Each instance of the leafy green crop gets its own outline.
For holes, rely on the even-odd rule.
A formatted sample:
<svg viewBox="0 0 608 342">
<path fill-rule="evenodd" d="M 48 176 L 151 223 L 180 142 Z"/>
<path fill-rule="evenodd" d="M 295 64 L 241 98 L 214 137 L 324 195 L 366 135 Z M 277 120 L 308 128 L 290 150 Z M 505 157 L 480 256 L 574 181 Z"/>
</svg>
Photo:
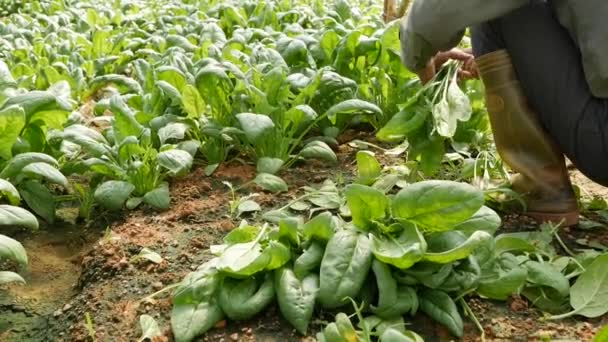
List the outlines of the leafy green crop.
<svg viewBox="0 0 608 342">
<path fill-rule="evenodd" d="M 274 288 L 282 314 L 300 333 L 305 334 L 316 303 L 325 308 L 332 309 L 343 307 L 351 299 L 363 300 L 372 314 L 387 320 L 395 319 L 405 314 L 415 314 L 419 308 L 448 327 L 454 335 L 461 336 L 463 327 L 462 320 L 452 296 L 462 295 L 477 288 L 482 278 L 480 264 L 488 264 L 486 252 L 494 252 L 494 241 L 491 234 L 483 230 L 474 231 L 471 235 L 454 229 L 471 218 L 484 206 L 481 192 L 466 184 L 444 181 L 427 181 L 407 186 L 392 198 L 377 190 L 363 185 L 348 185 L 345 191 L 347 204 L 353 221 L 343 222 L 329 212 L 318 214 L 307 222 L 291 218 L 282 218 L 277 226 L 256 227 L 244 224 L 232 231 L 224 240 L 225 244 L 211 248 L 216 258 L 202 266 L 201 270 L 215 270 L 197 281 L 191 281 L 200 271 L 193 272 L 179 285 L 177 293 L 200 292 L 212 278 L 220 277 L 219 296 L 214 290 L 187 306 L 218 301 L 223 312 L 234 319 L 250 318 L 266 306 L 273 294 L 268 278 L 274 272 Z M 182 317 L 180 295 L 175 294 L 174 307 L 181 315 L 172 317 L 175 334 L 192 316 Z M 377 294 L 366 294 L 367 282 L 371 276 L 377 284 Z M 493 233 L 500 222 L 487 221 L 486 230 Z M 324 333 L 325 338 L 337 332 L 331 324 Z M 227 296 L 233 288 L 240 288 L 237 301 L 235 295 Z M 426 202 L 409 202 L 409 198 L 429 198 Z M 199 329 L 196 334 L 204 333 L 207 329 Z M 430 275 L 436 279 L 429 282 Z"/>
</svg>

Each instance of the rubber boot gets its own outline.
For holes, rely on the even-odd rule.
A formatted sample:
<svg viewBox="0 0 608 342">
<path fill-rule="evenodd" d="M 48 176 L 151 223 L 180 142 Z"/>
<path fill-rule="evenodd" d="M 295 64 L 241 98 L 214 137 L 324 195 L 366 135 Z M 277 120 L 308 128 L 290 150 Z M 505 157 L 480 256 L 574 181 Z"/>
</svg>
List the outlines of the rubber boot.
<svg viewBox="0 0 608 342">
<path fill-rule="evenodd" d="M 524 196 L 527 206 L 527 215 L 540 222 L 549 222 L 566 226 L 577 225 L 579 217 L 579 208 L 566 167 L 564 156 L 555 142 L 541 126 L 538 116 L 529 106 L 517 77 L 509 55 L 506 50 L 498 50 L 475 59 L 486 90 L 486 103 L 497 149 L 502 159 L 518 174 L 512 180 L 513 189 Z"/>
</svg>

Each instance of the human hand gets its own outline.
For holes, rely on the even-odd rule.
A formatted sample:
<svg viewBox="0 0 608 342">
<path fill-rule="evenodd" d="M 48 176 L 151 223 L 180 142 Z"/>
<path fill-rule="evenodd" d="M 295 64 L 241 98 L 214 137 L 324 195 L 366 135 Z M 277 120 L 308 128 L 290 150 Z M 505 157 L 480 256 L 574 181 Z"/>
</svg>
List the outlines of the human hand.
<svg viewBox="0 0 608 342">
<path fill-rule="evenodd" d="M 449 60 L 455 60 L 463 62 L 463 63 L 458 73 L 459 79 L 463 80 L 467 79 L 478 78 L 478 72 L 474 57 L 470 49 L 462 50 L 464 49 L 455 48 L 451 50 L 439 52 L 428 62 L 425 68 L 424 68 L 416 73 L 423 84 L 428 83 L 435 75 L 437 71 Z"/>
</svg>

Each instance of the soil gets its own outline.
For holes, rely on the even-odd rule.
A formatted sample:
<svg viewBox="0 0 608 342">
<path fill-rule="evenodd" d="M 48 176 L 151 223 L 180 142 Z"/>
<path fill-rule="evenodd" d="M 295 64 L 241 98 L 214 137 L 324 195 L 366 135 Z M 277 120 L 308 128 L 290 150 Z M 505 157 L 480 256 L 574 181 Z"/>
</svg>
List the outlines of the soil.
<svg viewBox="0 0 608 342">
<path fill-rule="evenodd" d="M 30 258 L 29 269 L 23 274 L 29 284 L 0 289 L 0 341 L 137 341 L 141 335 L 139 315 L 148 314 L 155 318 L 165 336 L 157 341 L 172 341 L 169 318 L 171 303 L 167 293 L 156 296 L 152 301 L 144 298 L 180 281 L 185 275 L 210 258 L 208 247 L 217 243 L 244 218 L 255 222 L 258 216 L 231 217 L 230 210 L 231 193 L 222 181 L 230 181 L 236 188 L 254 178 L 255 167 L 235 162 L 221 167 L 210 177 L 205 176 L 203 169 L 197 169 L 185 178 L 173 181 L 171 188 L 173 203 L 171 210 L 159 213 L 143 209 L 131 212 L 106 226 L 103 216 L 90 229 L 68 225 L 50 228 L 31 235 L 17 236 L 24 244 Z M 467 300 L 484 330 L 487 341 L 538 341 L 550 339 L 588 341 L 600 327 L 608 323 L 608 317 L 596 319 L 569 319 L 561 321 L 544 321 L 542 314 L 523 299 L 516 296 L 507 302 L 494 302 L 472 297 Z M 281 174 L 290 186 L 290 192 L 277 195 L 264 194 L 254 187 L 247 186 L 239 193 L 259 192 L 257 199 L 265 211 L 278 207 L 297 197 L 302 186 L 322 183 L 325 179 L 347 180 L 353 177 L 356 150 L 346 143 L 338 147 L 339 167 L 318 163 L 299 164 Z M 300 337 L 282 318 L 276 307 L 271 307 L 258 317 L 246 322 L 223 322 L 197 341 L 313 341 L 313 337 Z M 410 322 L 409 328 L 420 333 L 428 341 L 453 341 L 444 328 L 420 314 Z M 605 227 L 586 230 L 572 229 L 561 232 L 567 244 L 574 245 L 583 238 L 608 244 Z M 503 231 L 537 229 L 537 225 L 524 217 L 509 215 L 504 217 Z M 590 194 L 608 197 L 608 191 L 576 174 L 572 177 Z M 163 260 L 159 265 L 145 259 L 133 260 L 145 246 L 162 256 Z M 467 320 L 464 341 L 480 341 L 480 335 L 474 324 Z M 323 326 L 322 320 L 331 320 L 331 314 L 319 312 L 311 327 L 311 336 Z"/>
</svg>

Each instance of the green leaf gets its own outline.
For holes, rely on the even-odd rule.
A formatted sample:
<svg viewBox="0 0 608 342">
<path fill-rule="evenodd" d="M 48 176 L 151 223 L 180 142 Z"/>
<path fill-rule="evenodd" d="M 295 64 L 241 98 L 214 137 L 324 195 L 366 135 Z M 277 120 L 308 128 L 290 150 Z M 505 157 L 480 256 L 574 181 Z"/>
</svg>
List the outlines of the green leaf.
<svg viewBox="0 0 608 342">
<path fill-rule="evenodd" d="M 496 255 L 500 255 L 504 253 L 511 252 L 535 252 L 537 248 L 526 240 L 522 238 L 508 234 L 502 234 L 497 236 L 495 240 L 495 251 Z"/>
<path fill-rule="evenodd" d="M 312 219 L 305 224 L 302 228 L 302 233 L 306 239 L 313 239 L 320 242 L 326 243 L 334 234 L 335 226 L 333 219 L 334 218 L 332 214 L 328 212 L 323 212 Z"/>
<path fill-rule="evenodd" d="M 382 168 L 380 164 L 374 156 L 374 154 L 368 151 L 359 151 L 356 156 L 357 164 L 358 175 L 357 182 L 364 185 L 370 185 L 374 183 L 382 174 Z"/>
<path fill-rule="evenodd" d="M 326 143 L 321 141 L 316 140 L 307 144 L 299 153 L 300 156 L 306 159 L 317 159 L 327 161 L 333 163 L 337 162 L 337 156 L 333 151 Z"/>
<path fill-rule="evenodd" d="M 48 110 L 46 111 L 39 111 L 34 114 L 30 116 L 29 121 L 28 119 L 29 124 L 35 123 L 41 126 L 46 126 L 46 127 L 60 130 L 67 121 L 70 112 L 63 110 Z"/>
<path fill-rule="evenodd" d="M 26 118 L 24 110 L 18 106 L 12 106 L 0 111 L 0 159 L 9 160 L 12 156 L 12 148 L 20 135 L 20 133 L 26 122 Z"/>
<path fill-rule="evenodd" d="M 603 254 L 594 260 L 582 275 L 580 275 L 570 290 L 570 303 L 574 311 L 570 314 L 575 314 L 590 318 L 600 317 L 608 312 L 608 274 L 606 271 L 606 266 L 608 263 L 608 254 Z"/>
<path fill-rule="evenodd" d="M 259 173 L 254 180 L 254 183 L 259 186 L 263 189 L 274 193 L 279 192 L 284 192 L 288 190 L 288 187 L 284 180 L 274 175 L 266 173 Z"/>
<path fill-rule="evenodd" d="M 161 167 L 167 169 L 172 176 L 180 176 L 185 174 L 191 167 L 193 163 L 193 159 L 192 155 L 185 151 L 177 149 L 173 149 L 158 153 L 158 162 Z"/>
<path fill-rule="evenodd" d="M 294 245 L 299 245 L 299 238 L 298 233 L 301 220 L 300 219 L 288 217 L 289 218 L 284 218 L 278 221 L 279 227 L 279 237 L 282 241 L 286 241 Z"/>
<path fill-rule="evenodd" d="M 472 217 L 461 223 L 455 226 L 454 229 L 462 232 L 466 235 L 471 235 L 477 231 L 484 231 L 492 235 L 497 231 L 500 226 L 502 222 L 500 216 L 493 210 L 486 206 L 482 206 L 477 213 L 475 213 Z"/>
<path fill-rule="evenodd" d="M 181 104 L 182 102 L 181 94 L 180 94 L 179 90 L 172 85 L 167 82 L 163 81 L 158 81 L 157 80 L 156 85 L 160 90 L 163 97 L 169 101 L 171 105 L 175 106 Z"/>
<path fill-rule="evenodd" d="M 480 295 L 491 299 L 502 300 L 506 300 L 514 294 L 519 294 L 526 281 L 528 273 L 526 268 L 520 266 L 516 257 L 511 254 L 506 253 L 498 257 L 498 258 L 490 271 L 484 270 L 479 286 L 477 290 Z"/>
<path fill-rule="evenodd" d="M 158 131 L 158 136 L 161 144 L 165 144 L 168 140 L 175 140 L 180 141 L 184 139 L 186 135 L 186 132 L 190 129 L 189 125 L 183 123 L 179 123 L 170 123 L 163 127 Z"/>
<path fill-rule="evenodd" d="M 171 324 L 176 342 L 190 342 L 197 336 L 202 334 L 209 330 L 218 322 L 223 318 L 223 313 L 219 305 L 214 301 L 206 301 L 195 303 L 186 303 L 174 305 L 171 314 Z"/>
<path fill-rule="evenodd" d="M 188 342 L 192 340 L 197 336 L 206 332 L 210 329 L 223 318 L 223 313 L 216 299 L 217 290 L 220 285 L 221 278 L 216 268 L 217 264 L 217 259 L 213 259 L 199 267 L 196 271 L 188 274 L 175 291 L 173 297 L 173 309 L 171 313 L 171 325 L 176 342 Z"/>
<path fill-rule="evenodd" d="M 147 339 L 152 340 L 156 337 L 160 337 L 163 336 L 158 324 L 154 318 L 145 314 L 140 316 L 140 325 L 142 332 L 142 336 L 138 342 L 142 342 Z"/>
<path fill-rule="evenodd" d="M 7 259 L 18 263 L 21 267 L 25 267 L 28 263 L 28 259 L 27 254 L 21 243 L 9 237 L 0 234 L 0 260 Z M 0 205 L 0 218 L 4 218 L 3 216 L 4 212 L 3 210 L 5 206 Z M 2 225 L 7 225 L 4 220 L 0 220 L 2 223 Z M 36 222 L 36 229 L 37 227 L 37 222 L 34 217 L 34 222 Z"/>
<path fill-rule="evenodd" d="M 435 128 L 440 135 L 447 138 L 453 137 L 456 132 L 458 121 L 466 121 L 470 119 L 472 112 L 471 104 L 467 95 L 462 92 L 455 80 L 451 81 L 447 89 L 447 96 L 441 99 L 438 103 L 434 105 L 432 111 L 435 123 Z"/>
<path fill-rule="evenodd" d="M 250 242 L 255 240 L 260 233 L 260 228 L 256 226 L 245 225 L 234 229 L 225 236 L 223 240 L 226 244 L 232 244 L 245 243 Z"/>
<path fill-rule="evenodd" d="M 17 282 L 19 283 L 26 284 L 26 281 L 18 274 L 13 272 L 7 271 L 0 271 L 0 285 L 2 285 L 13 282 Z"/>
<path fill-rule="evenodd" d="M 310 245 L 304 252 L 304 253 L 297 258 L 294 263 L 294 273 L 298 279 L 304 279 L 308 275 L 314 272 L 320 265 L 322 261 L 325 249 L 324 245 L 314 240 Z"/>
<path fill-rule="evenodd" d="M 412 143 L 409 153 L 413 157 L 418 156 L 420 161 L 419 166 L 423 173 L 428 176 L 431 176 L 436 174 L 441 166 L 444 157 L 446 152 L 445 145 L 445 138 L 434 135 L 430 137 L 416 143 L 417 144 Z"/>
<path fill-rule="evenodd" d="M 30 164 L 39 162 L 46 163 L 55 167 L 58 167 L 58 162 L 51 156 L 43 153 L 29 152 L 27 153 L 19 154 L 11 159 L 5 167 L 0 174 L 0 178 L 9 179 L 14 177 L 18 175 L 22 170 L 26 166 Z"/>
<path fill-rule="evenodd" d="M 566 298 L 570 292 L 570 285 L 568 280 L 559 270 L 549 263 L 542 263 L 535 261 L 529 261 L 524 264 L 528 271 L 528 283 L 533 286 L 541 286 L 546 288 L 546 291 L 550 290 L 554 290 L 555 296 L 550 293 L 550 297 L 555 297 Z"/>
<path fill-rule="evenodd" d="M 424 339 L 417 334 L 411 331 L 403 332 L 397 330 L 393 327 L 385 329 L 380 338 L 379 342 L 424 342 Z"/>
<path fill-rule="evenodd" d="M 37 162 L 26 165 L 21 171 L 24 174 L 28 176 L 38 176 L 43 178 L 52 183 L 58 184 L 63 186 L 67 188 L 68 184 L 67 178 L 58 170 L 53 166 L 49 164 L 42 162 Z"/>
<path fill-rule="evenodd" d="M 382 191 L 363 185 L 353 184 L 346 187 L 345 192 L 346 200 L 352 215 L 353 222 L 359 229 L 371 229 L 373 226 L 373 221 L 381 221 L 386 217 L 389 210 L 389 201 Z"/>
<path fill-rule="evenodd" d="M 484 205 L 484 196 L 482 191 L 468 184 L 449 181 L 432 180 L 420 182 L 407 186 L 396 195 L 393 201 L 393 215 L 397 218 L 414 222 L 423 228 L 430 231 L 447 231 L 470 218 Z"/>
<path fill-rule="evenodd" d="M 251 276 L 265 269 L 270 261 L 270 256 L 263 253 L 263 248 L 261 244 L 255 241 L 252 242 L 235 244 L 228 247 L 219 258 L 217 269 L 223 272 L 234 276 L 243 277 Z"/>
<path fill-rule="evenodd" d="M 109 144 L 104 137 L 98 132 L 85 126 L 79 125 L 72 125 L 64 129 L 61 135 L 64 139 L 80 146 L 89 154 L 94 157 L 101 157 L 110 153 L 110 149 L 107 145 Z"/>
<path fill-rule="evenodd" d="M 264 250 L 264 257 L 268 259 L 268 262 L 265 268 L 266 271 L 271 271 L 282 267 L 286 264 L 291 260 L 291 252 L 289 248 L 285 245 L 283 243 L 271 240 L 268 244 Z"/>
<path fill-rule="evenodd" d="M 451 263 L 466 258 L 474 252 L 478 247 L 489 244 L 493 241 L 493 236 L 483 231 L 476 231 L 467 239 L 463 241 L 465 238 L 463 234 L 457 231 L 440 233 L 431 237 L 428 241 L 428 249 L 423 258 L 426 261 L 443 264 Z M 458 236 L 454 239 L 454 235 Z"/>
<path fill-rule="evenodd" d="M 145 194 L 142 199 L 143 202 L 157 209 L 162 210 L 166 210 L 170 208 L 170 203 L 171 199 L 168 184 L 164 183 L 162 185 L 155 189 Z"/>
<path fill-rule="evenodd" d="M 320 269 L 320 280 L 319 301 L 324 307 L 329 309 L 340 307 L 347 303 L 345 300 L 349 297 L 354 298 L 356 297 L 363 285 L 370 269 L 373 258 L 371 244 L 367 236 L 363 235 L 351 230 L 343 230 L 336 233 L 330 240 L 327 245 Z"/>
<path fill-rule="evenodd" d="M 379 116 L 383 113 L 381 109 L 377 106 L 369 102 L 361 100 L 355 99 L 350 99 L 339 103 L 331 107 L 325 114 L 332 123 L 335 124 L 337 119 L 338 114 L 370 114 Z"/>
<path fill-rule="evenodd" d="M 72 109 L 70 104 L 64 103 L 59 97 L 52 93 L 47 91 L 31 91 L 26 93 L 13 96 L 9 98 L 3 106 L 7 108 L 14 105 L 20 106 L 24 110 L 26 118 L 29 120 L 33 115 L 40 111 L 60 110 L 69 111 Z"/>
<path fill-rule="evenodd" d="M 135 190 L 135 186 L 127 182 L 121 181 L 106 181 L 97 187 L 94 194 L 95 201 L 104 207 L 104 208 L 115 211 L 122 209 L 125 203 L 131 194 Z"/>
<path fill-rule="evenodd" d="M 37 230 L 39 226 L 36 217 L 26 210 L 22 208 L 14 206 L 8 205 L 0 205 L 0 226 L 11 226 L 28 228 L 32 230 Z"/>
<path fill-rule="evenodd" d="M 17 85 L 7 65 L 4 61 L 0 60 L 0 90 L 2 90 L 8 88 L 15 88 L 18 86 Z"/>
<path fill-rule="evenodd" d="M 433 319 L 446 327 L 450 332 L 452 334 L 458 337 L 462 337 L 464 329 L 462 319 L 454 302 L 450 296 L 443 291 L 433 290 L 423 290 L 420 295 L 420 307 L 423 312 Z"/>
<path fill-rule="evenodd" d="M 89 93 L 93 93 L 100 89 L 109 84 L 113 84 L 119 86 L 121 92 L 132 92 L 138 94 L 142 94 L 142 89 L 139 83 L 133 79 L 129 77 L 121 75 L 113 74 L 108 74 L 106 75 L 98 76 L 93 79 L 89 85 Z"/>
<path fill-rule="evenodd" d="M 113 96 L 110 100 L 110 108 L 112 111 L 114 120 L 113 123 L 113 129 L 116 141 L 120 142 L 127 137 L 131 136 L 140 137 L 144 131 L 144 127 L 136 120 L 135 114 L 124 101 L 120 96 Z"/>
<path fill-rule="evenodd" d="M 390 235 L 384 234 L 370 234 L 372 250 L 375 258 L 385 263 L 390 264 L 400 269 L 408 269 L 422 259 L 427 248 L 427 244 L 422 235 L 418 230 L 415 225 L 410 224 L 406 224 L 399 236 L 395 238 Z"/>
<path fill-rule="evenodd" d="M 272 120 L 269 116 L 265 115 L 248 113 L 242 113 L 235 115 L 238 121 L 246 136 L 250 143 L 257 144 L 260 139 L 265 135 L 272 131 L 275 126 Z"/>
<path fill-rule="evenodd" d="M 18 190 L 9 182 L 3 179 L 0 179 L 0 199 L 3 197 L 7 199 L 10 205 L 15 205 L 15 206 L 19 204 L 21 199 Z"/>
<path fill-rule="evenodd" d="M 197 88 L 189 84 L 184 87 L 182 91 L 182 106 L 184 107 L 184 111 L 188 114 L 188 118 L 197 119 L 204 115 L 206 109 L 206 105 L 199 92 Z"/>
<path fill-rule="evenodd" d="M 27 205 L 38 215 L 48 222 L 53 224 L 55 221 L 55 217 L 56 205 L 54 197 L 47 187 L 46 187 L 37 181 L 26 181 L 19 186 L 20 193 Z"/>
<path fill-rule="evenodd" d="M 378 300 L 377 305 L 371 305 L 371 311 L 376 315 L 382 318 L 389 319 L 402 316 L 408 312 L 415 313 L 418 308 L 418 298 L 415 292 L 412 288 L 406 287 L 398 288 L 397 282 L 393 277 L 389 266 L 386 264 L 375 259 L 372 264 L 372 269 L 375 276 L 378 289 Z"/>
<path fill-rule="evenodd" d="M 284 164 L 284 161 L 279 158 L 263 157 L 257 160 L 257 173 L 266 173 L 274 175 L 279 171 Z"/>
<path fill-rule="evenodd" d="M 248 213 L 260 211 L 262 210 L 261 206 L 256 202 L 252 200 L 247 200 L 240 202 L 237 208 L 237 217 L 242 215 L 244 213 Z"/>
<path fill-rule="evenodd" d="M 319 290 L 319 277 L 315 274 L 310 274 L 301 281 L 297 278 L 291 269 L 285 267 L 275 271 L 275 286 L 279 307 L 281 312 L 287 321 L 302 335 L 306 335 L 311 318 L 313 313 L 316 297 Z"/>
<path fill-rule="evenodd" d="M 142 250 L 134 257 L 133 257 L 132 261 L 135 261 L 141 259 L 145 259 L 152 262 L 156 264 L 160 264 L 163 260 L 162 256 L 159 254 L 148 248 L 142 248 Z"/>
<path fill-rule="evenodd" d="M 384 127 L 381 128 L 376 135 L 379 140 L 387 142 L 401 142 L 413 132 L 417 130 L 424 125 L 430 113 L 427 106 L 415 106 L 412 108 L 408 107 L 395 114 Z"/>
<path fill-rule="evenodd" d="M 260 285 L 254 277 L 241 280 L 226 278 L 220 288 L 219 295 L 219 303 L 226 316 L 232 320 L 247 320 L 252 318 L 266 308 L 275 299 L 274 281 L 272 275 L 267 273 L 264 280 Z"/>
</svg>

